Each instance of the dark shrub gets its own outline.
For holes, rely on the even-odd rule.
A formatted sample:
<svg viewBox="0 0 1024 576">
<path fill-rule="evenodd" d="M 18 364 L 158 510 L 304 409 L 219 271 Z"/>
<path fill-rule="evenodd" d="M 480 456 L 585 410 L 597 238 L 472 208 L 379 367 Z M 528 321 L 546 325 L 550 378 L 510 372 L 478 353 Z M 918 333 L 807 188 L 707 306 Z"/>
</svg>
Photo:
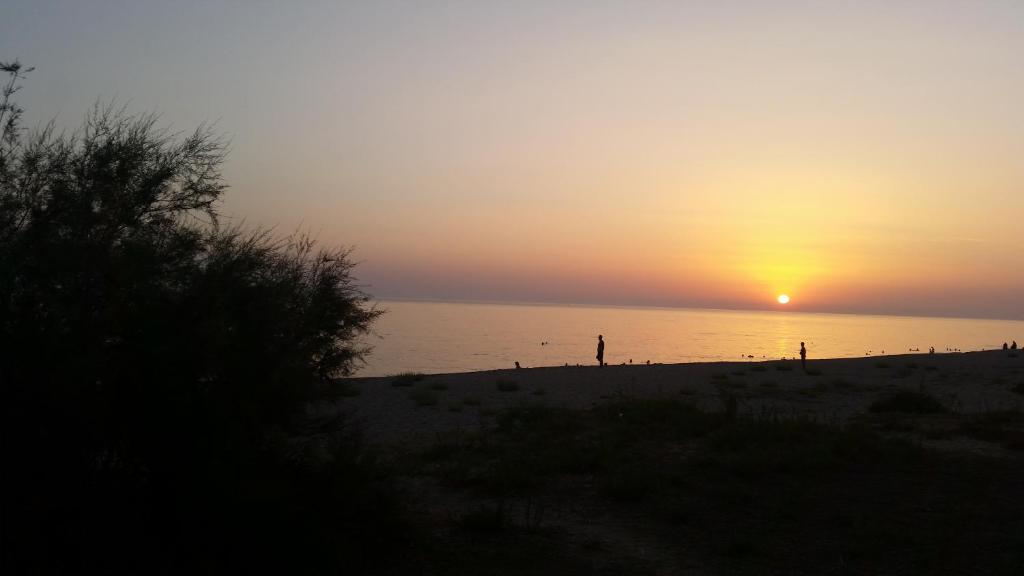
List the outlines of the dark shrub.
<svg viewBox="0 0 1024 576">
<path fill-rule="evenodd" d="M 366 501 L 384 505 L 367 482 L 375 467 L 358 446 L 323 427 L 311 431 L 304 408 L 330 385 L 329 377 L 349 374 L 367 351 L 354 343 L 378 314 L 350 275 L 353 265 L 346 250 L 318 250 L 308 238 L 273 239 L 267 232 L 219 227 L 216 208 L 226 187 L 220 175 L 226 146 L 204 127 L 182 138 L 156 127 L 156 116 L 132 116 L 109 107 L 96 107 L 79 131 L 69 135 L 47 128 L 26 137 L 18 124 L 19 109 L 11 99 L 23 70 L 16 63 L 1 65 L 10 75 L 0 110 L 0 373 L 6 485 L 3 509 L 3 566 L 42 572 L 190 571 L 190 566 L 269 566 L 290 556 L 315 565 L 330 565 L 372 538 L 373 530 L 359 529 Z"/>
</svg>

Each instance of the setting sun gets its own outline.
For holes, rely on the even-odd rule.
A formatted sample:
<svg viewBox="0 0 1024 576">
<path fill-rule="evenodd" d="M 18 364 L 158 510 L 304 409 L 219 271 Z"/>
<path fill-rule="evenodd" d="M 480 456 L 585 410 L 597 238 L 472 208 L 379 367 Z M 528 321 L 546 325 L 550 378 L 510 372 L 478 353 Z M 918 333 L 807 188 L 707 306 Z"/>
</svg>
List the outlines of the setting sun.
<svg viewBox="0 0 1024 576">
<path fill-rule="evenodd" d="M 787 304 L 790 300 L 789 296 L 785 294 L 782 294 L 777 297 L 777 301 L 781 304 Z"/>
</svg>

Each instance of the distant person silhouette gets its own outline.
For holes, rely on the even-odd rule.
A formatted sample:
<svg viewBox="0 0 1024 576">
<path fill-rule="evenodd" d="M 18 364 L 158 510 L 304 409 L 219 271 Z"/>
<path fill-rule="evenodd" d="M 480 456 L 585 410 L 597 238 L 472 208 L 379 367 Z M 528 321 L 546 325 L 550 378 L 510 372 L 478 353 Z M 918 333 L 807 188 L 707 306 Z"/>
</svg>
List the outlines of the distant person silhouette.
<svg viewBox="0 0 1024 576">
<path fill-rule="evenodd" d="M 804 342 L 801 342 L 800 354 L 802 367 L 803 370 L 806 371 L 806 357 L 807 353 Z"/>
<path fill-rule="evenodd" d="M 1003 351 L 1004 350 L 1008 350 L 1009 348 L 1008 344 L 1005 341 L 1002 346 Z"/>
<path fill-rule="evenodd" d="M 1018 345 L 1015 340 L 1014 340 L 1011 345 L 1011 348 L 1009 349 L 1016 350 L 1018 349 Z"/>
<path fill-rule="evenodd" d="M 596 358 L 599 362 L 599 366 L 604 366 L 604 352 L 605 344 L 603 340 L 603 335 L 598 335 L 599 342 L 598 342 Z"/>
</svg>

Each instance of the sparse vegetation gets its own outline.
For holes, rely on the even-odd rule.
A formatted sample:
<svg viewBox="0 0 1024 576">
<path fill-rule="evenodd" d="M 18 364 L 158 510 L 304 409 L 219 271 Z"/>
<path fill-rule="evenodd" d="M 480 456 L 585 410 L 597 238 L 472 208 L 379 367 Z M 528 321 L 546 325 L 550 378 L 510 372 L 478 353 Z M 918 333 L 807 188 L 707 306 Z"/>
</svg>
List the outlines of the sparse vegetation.
<svg viewBox="0 0 1024 576">
<path fill-rule="evenodd" d="M 392 386 L 399 387 L 410 387 L 425 379 L 425 375 L 421 373 L 407 372 L 405 373 L 401 373 L 395 376 L 392 380 Z"/>
<path fill-rule="evenodd" d="M 498 391 L 505 392 L 515 392 L 520 390 L 520 387 L 518 383 L 514 381 L 505 379 L 498 379 L 496 382 L 496 387 Z"/>
<path fill-rule="evenodd" d="M 1016 409 L 1008 410 L 992 411 L 971 415 L 961 424 L 960 431 L 969 436 L 982 440 L 999 444 L 1011 450 L 1024 450 L 1024 413 Z"/>
<path fill-rule="evenodd" d="M 628 509 L 630 518 L 642 513 L 644 532 L 664 542 L 687 541 L 689 559 L 734 573 L 792 572 L 811 565 L 816 572 L 838 566 L 836 557 L 859 572 L 945 572 L 963 570 L 1010 574 L 1024 557 L 1015 540 L 1024 506 L 1018 499 L 994 500 L 992 490 L 1009 497 L 1017 485 L 1017 471 L 982 457 L 966 463 L 901 440 L 887 439 L 863 427 L 826 425 L 805 418 L 780 416 L 744 417 L 724 412 L 706 412 L 682 400 L 626 400 L 609 402 L 584 411 L 536 406 L 520 406 L 499 414 L 494 431 L 446 436 L 425 464 L 424 473 L 441 474 L 445 485 L 480 505 L 456 521 L 461 530 L 477 534 L 500 534 L 516 543 L 528 529 L 527 510 L 549 499 L 564 499 L 570 493 L 609 514 Z M 549 543 L 563 542 L 555 530 L 541 537 Z M 969 540 L 963 540 L 964 529 L 972 531 Z M 892 554 L 893 546 L 900 547 L 899 558 Z M 915 530 L 900 529 L 911 522 Z"/>
<path fill-rule="evenodd" d="M 948 411 L 943 403 L 927 392 L 903 389 L 884 396 L 874 401 L 870 406 L 870 411 L 875 413 L 894 412 L 909 414 L 935 414 Z"/>
</svg>

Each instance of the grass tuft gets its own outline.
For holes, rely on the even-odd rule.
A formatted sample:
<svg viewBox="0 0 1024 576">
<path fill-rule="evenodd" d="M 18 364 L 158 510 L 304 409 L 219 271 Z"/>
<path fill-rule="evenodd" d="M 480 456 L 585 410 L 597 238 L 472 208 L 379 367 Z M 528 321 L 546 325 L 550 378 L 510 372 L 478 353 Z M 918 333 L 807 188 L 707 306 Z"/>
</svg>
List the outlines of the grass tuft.
<svg viewBox="0 0 1024 576">
<path fill-rule="evenodd" d="M 871 412 L 876 413 L 896 412 L 910 414 L 932 414 L 943 413 L 947 411 L 946 407 L 935 397 L 923 391 L 901 390 L 882 397 L 874 401 L 869 408 Z"/>
<path fill-rule="evenodd" d="M 425 375 L 421 373 L 407 372 L 396 375 L 392 380 L 392 386 L 399 387 L 411 387 L 416 383 L 424 379 Z"/>
</svg>

